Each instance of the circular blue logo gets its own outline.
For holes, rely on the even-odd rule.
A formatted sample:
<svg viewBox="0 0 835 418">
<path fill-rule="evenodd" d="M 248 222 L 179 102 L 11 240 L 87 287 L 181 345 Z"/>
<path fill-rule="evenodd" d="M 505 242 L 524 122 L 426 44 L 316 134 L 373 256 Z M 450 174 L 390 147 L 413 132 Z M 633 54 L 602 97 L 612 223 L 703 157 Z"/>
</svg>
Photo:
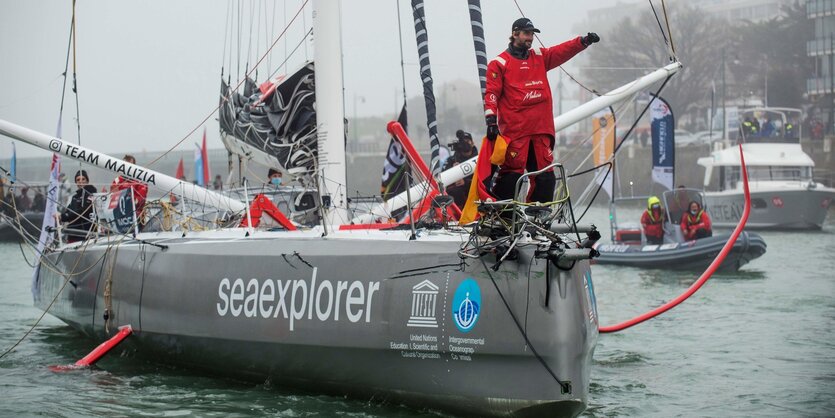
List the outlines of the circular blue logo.
<svg viewBox="0 0 835 418">
<path fill-rule="evenodd" d="M 469 277 L 459 285 L 454 295 L 451 312 L 452 310 L 453 319 L 458 330 L 464 333 L 468 332 L 474 327 L 478 320 L 480 312 L 481 300 L 481 294 L 480 289 L 476 281 Z"/>
</svg>

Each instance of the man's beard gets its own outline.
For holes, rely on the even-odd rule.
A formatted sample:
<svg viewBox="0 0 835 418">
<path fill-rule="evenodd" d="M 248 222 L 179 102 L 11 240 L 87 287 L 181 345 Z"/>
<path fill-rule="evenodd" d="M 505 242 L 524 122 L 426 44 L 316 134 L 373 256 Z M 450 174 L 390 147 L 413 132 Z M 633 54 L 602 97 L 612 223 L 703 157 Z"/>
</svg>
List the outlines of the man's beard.
<svg viewBox="0 0 835 418">
<path fill-rule="evenodd" d="M 530 49 L 532 45 L 532 41 L 525 41 L 519 40 L 515 42 L 514 43 L 514 47 L 518 48 L 522 48 L 526 50 Z"/>
</svg>

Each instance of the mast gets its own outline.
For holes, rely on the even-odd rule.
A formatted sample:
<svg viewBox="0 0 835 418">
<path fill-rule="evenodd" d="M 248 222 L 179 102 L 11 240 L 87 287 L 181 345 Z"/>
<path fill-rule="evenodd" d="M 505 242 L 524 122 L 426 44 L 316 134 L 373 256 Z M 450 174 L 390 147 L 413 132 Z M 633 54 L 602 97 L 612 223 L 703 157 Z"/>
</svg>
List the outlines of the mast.
<svg viewBox="0 0 835 418">
<path fill-rule="evenodd" d="M 480 0 L 468 0 L 468 7 L 472 34 L 478 72 L 482 96 L 486 94 L 486 80 L 487 60 L 484 30 L 482 19 L 482 14 Z"/>
<path fill-rule="evenodd" d="M 315 73 L 316 121 L 317 125 L 319 191 L 325 210 L 324 225 L 334 225 L 348 221 L 347 206 L 345 147 L 346 143 L 344 117 L 344 98 L 342 72 L 341 9 L 341 1 L 313 0 L 313 31 L 315 39 L 314 57 Z"/>
<path fill-rule="evenodd" d="M 183 195 L 195 200 L 203 202 L 207 205 L 236 212 L 244 211 L 247 207 L 244 203 L 192 184 L 178 180 L 173 177 L 133 164 L 128 163 L 120 159 L 86 148 L 62 140 L 0 119 L 0 134 L 22 141 L 43 149 L 86 164 L 102 168 L 147 184 L 158 189 L 168 192 L 182 191 Z"/>
<path fill-rule="evenodd" d="M 412 0 L 412 5 L 418 53 L 419 57 L 420 75 L 423 85 L 424 100 L 427 117 L 427 125 L 430 141 L 431 158 L 429 168 L 432 175 L 437 181 L 442 169 L 440 165 L 440 145 L 438 135 L 435 99 L 433 88 L 433 81 L 429 56 L 428 37 L 428 31 L 425 24 L 426 20 L 424 10 L 424 4 L 423 0 Z M 447 183 L 440 182 L 441 191 Z"/>
</svg>

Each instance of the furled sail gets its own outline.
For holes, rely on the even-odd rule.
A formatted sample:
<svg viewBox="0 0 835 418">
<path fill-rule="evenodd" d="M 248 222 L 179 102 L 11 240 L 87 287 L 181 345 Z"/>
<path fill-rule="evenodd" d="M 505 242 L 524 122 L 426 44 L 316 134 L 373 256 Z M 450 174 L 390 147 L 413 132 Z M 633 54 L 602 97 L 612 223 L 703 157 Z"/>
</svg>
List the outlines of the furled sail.
<svg viewBox="0 0 835 418">
<path fill-rule="evenodd" d="M 233 90 L 224 79 L 221 83 L 219 118 L 221 132 L 227 136 L 224 142 L 230 151 L 242 157 L 255 160 L 263 164 L 281 169 L 294 176 L 309 176 L 314 173 L 317 156 L 317 146 L 314 79 L 314 64 L 310 61 L 293 74 L 282 78 L 275 78 L 258 85 L 247 77 L 241 92 Z"/>
<path fill-rule="evenodd" d="M 484 96 L 486 89 L 486 80 L 487 60 L 485 40 L 480 0 L 468 0 L 468 7 L 470 18 L 471 28 L 479 78 L 482 96 Z"/>
<path fill-rule="evenodd" d="M 423 85 L 423 91 L 427 117 L 427 123 L 430 139 L 430 148 L 431 152 L 430 169 L 433 177 L 437 178 L 440 174 L 441 170 L 440 157 L 440 146 L 438 135 L 435 99 L 433 88 L 433 81 L 429 56 L 428 35 L 424 10 L 424 4 L 423 0 L 412 0 L 412 5 L 415 27 L 420 69 L 420 75 Z"/>
</svg>

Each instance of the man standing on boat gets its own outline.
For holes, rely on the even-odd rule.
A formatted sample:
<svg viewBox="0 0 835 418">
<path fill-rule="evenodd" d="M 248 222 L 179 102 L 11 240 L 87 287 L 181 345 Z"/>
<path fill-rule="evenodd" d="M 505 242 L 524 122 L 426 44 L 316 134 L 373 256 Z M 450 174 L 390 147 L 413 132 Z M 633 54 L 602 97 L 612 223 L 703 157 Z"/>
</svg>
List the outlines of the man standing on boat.
<svg viewBox="0 0 835 418">
<path fill-rule="evenodd" d="M 492 192 L 499 199 L 513 199 L 515 183 L 525 171 L 535 171 L 552 164 L 555 133 L 552 97 L 546 72 L 561 65 L 593 43 L 600 41 L 599 35 L 589 32 L 587 36 L 579 37 L 549 48 L 531 48 L 534 34 L 540 32 L 528 18 L 521 18 L 513 22 L 509 47 L 488 64 L 485 100 L 485 111 L 488 139 L 494 141 L 500 133 L 508 142 L 504 163 L 500 167 L 498 178 Z M 537 175 L 532 184 L 531 201 L 551 202 L 556 182 L 553 170 Z"/>
</svg>

